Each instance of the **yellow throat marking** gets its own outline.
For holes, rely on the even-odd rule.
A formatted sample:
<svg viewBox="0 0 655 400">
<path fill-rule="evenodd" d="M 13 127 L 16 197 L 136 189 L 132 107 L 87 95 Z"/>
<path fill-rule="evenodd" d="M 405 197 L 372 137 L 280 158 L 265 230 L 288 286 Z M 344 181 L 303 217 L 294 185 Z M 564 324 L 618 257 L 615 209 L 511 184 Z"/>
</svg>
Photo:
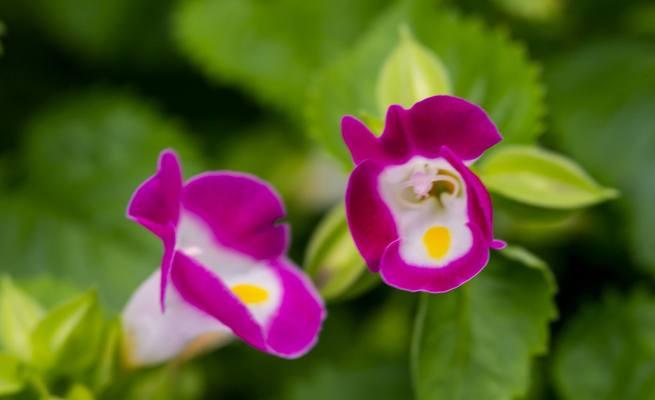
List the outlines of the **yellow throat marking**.
<svg viewBox="0 0 655 400">
<path fill-rule="evenodd" d="M 256 304 L 264 302 L 268 299 L 269 295 L 268 291 L 262 287 L 250 284 L 237 284 L 231 288 L 233 293 L 245 304 Z"/>
<path fill-rule="evenodd" d="M 450 249 L 452 240 L 450 232 L 448 228 L 443 226 L 433 226 L 428 229 L 423 236 L 423 243 L 430 257 L 438 260 L 442 258 L 447 254 L 449 249 Z"/>
</svg>

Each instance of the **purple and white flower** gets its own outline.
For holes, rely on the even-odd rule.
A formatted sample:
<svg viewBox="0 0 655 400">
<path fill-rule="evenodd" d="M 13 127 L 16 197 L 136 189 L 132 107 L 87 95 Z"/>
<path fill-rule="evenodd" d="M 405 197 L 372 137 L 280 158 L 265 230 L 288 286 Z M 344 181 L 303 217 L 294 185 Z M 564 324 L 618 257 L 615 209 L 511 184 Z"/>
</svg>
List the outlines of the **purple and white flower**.
<svg viewBox="0 0 655 400">
<path fill-rule="evenodd" d="M 481 108 L 462 99 L 450 96 L 434 96 L 419 102 L 407 110 L 395 104 L 388 108 L 383 134 L 378 138 L 360 121 L 348 115 L 342 119 L 342 133 L 356 166 L 350 177 L 346 193 L 346 210 L 349 227 L 354 241 L 371 271 L 378 272 L 387 284 L 407 291 L 444 292 L 454 289 L 471 279 L 484 268 L 488 261 L 490 248 L 498 249 L 504 247 L 504 243 L 493 238 L 492 206 L 489 194 L 480 179 L 466 166 L 502 139 L 493 123 Z"/>
<path fill-rule="evenodd" d="M 316 342 L 325 313 L 324 305 L 310 281 L 285 255 L 288 245 L 289 227 L 278 222 L 286 215 L 279 197 L 268 184 L 250 175 L 232 172 L 210 172 L 193 177 L 184 183 L 178 158 L 172 151 L 164 151 L 160 157 L 158 171 L 136 190 L 128 207 L 128 216 L 161 238 L 164 247 L 161 268 L 143 283 L 130 300 L 123 315 L 129 361 L 133 364 L 153 364 L 172 358 L 215 339 L 232 333 L 259 350 L 287 358 L 294 358 L 305 354 Z"/>
</svg>

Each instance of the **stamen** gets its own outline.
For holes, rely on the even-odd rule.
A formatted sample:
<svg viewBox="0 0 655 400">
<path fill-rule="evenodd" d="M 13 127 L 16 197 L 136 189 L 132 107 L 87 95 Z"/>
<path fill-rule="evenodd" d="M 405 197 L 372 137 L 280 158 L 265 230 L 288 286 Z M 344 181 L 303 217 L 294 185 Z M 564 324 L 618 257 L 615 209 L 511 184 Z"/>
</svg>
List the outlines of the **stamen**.
<svg viewBox="0 0 655 400">
<path fill-rule="evenodd" d="M 444 201 L 444 196 L 453 197 L 461 195 L 461 182 L 459 178 L 456 174 L 449 170 L 432 168 L 426 164 L 413 172 L 403 184 L 403 198 L 407 203 L 416 204 L 421 202 L 429 197 L 435 197 L 441 206 L 445 206 Z"/>
</svg>

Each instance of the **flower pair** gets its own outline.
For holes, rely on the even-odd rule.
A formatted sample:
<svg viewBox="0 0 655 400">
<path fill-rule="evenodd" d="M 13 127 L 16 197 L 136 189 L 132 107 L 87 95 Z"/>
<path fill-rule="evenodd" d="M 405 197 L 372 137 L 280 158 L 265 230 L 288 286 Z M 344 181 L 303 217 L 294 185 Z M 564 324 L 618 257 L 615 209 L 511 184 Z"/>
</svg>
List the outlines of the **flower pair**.
<svg viewBox="0 0 655 400">
<path fill-rule="evenodd" d="M 267 184 L 249 175 L 226 172 L 205 173 L 183 183 L 179 162 L 173 152 L 165 151 L 161 156 L 157 173 L 138 188 L 129 204 L 128 215 L 160 238 L 164 248 L 161 266 L 136 292 L 123 313 L 130 361 L 137 364 L 155 363 L 204 347 L 233 334 L 262 351 L 289 358 L 300 356 L 310 349 L 316 341 L 325 312 L 323 304 L 309 280 L 285 257 L 288 241 L 288 226 L 279 222 L 285 213 L 280 199 Z M 387 284 L 408 291 L 444 292 L 456 288 L 476 275 L 487 264 L 490 248 L 500 248 L 505 244 L 493 239 L 491 202 L 487 190 L 466 165 L 502 138 L 482 109 L 461 99 L 448 96 L 434 96 L 418 103 L 408 110 L 396 105 L 389 108 L 383 134 L 378 138 L 361 122 L 352 117 L 345 117 L 342 122 L 343 136 L 356 165 L 346 189 L 346 212 L 352 237 L 371 271 L 378 272 Z"/>
</svg>

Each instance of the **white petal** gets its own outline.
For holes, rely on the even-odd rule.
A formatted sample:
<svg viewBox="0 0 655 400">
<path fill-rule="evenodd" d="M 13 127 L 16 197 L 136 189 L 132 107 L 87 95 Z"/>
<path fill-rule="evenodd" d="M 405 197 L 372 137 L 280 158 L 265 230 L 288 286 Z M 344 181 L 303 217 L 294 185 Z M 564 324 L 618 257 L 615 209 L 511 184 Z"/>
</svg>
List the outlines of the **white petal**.
<svg viewBox="0 0 655 400">
<path fill-rule="evenodd" d="M 158 270 L 148 278 L 137 290 L 128 303 L 123 313 L 123 328 L 125 337 L 127 361 L 131 366 L 155 364 L 176 357 L 184 357 L 186 352 L 198 352 L 200 347 L 204 349 L 216 346 L 230 337 L 230 330 L 213 318 L 185 302 L 173 287 L 169 287 L 166 304 L 166 311 L 162 313 L 159 302 L 159 288 L 160 274 Z"/>
<path fill-rule="evenodd" d="M 395 221 L 400 238 L 400 255 L 407 262 L 414 265 L 425 267 L 437 267 L 444 266 L 465 254 L 470 248 L 472 244 L 472 235 L 470 230 L 466 225 L 468 221 L 466 187 L 463 179 L 445 159 L 432 159 L 416 156 L 403 165 L 388 167 L 380 174 L 378 182 L 381 196 L 389 208 Z M 458 177 L 461 184 L 461 196 L 442 196 L 443 207 L 432 197 L 413 203 L 407 201 L 407 182 L 413 172 L 426 167 L 430 170 L 442 169 Z M 442 226 L 448 229 L 451 237 L 451 245 L 444 257 L 437 260 L 429 255 L 423 241 L 423 237 L 428 229 L 437 226 Z"/>
</svg>

